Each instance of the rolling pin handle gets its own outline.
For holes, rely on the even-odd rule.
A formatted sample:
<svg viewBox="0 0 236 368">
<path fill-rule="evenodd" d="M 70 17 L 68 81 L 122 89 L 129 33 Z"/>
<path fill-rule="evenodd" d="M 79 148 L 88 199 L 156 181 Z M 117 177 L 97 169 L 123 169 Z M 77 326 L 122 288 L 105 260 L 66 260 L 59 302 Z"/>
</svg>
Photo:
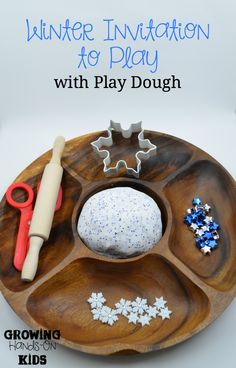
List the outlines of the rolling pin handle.
<svg viewBox="0 0 236 368">
<path fill-rule="evenodd" d="M 51 163 L 55 163 L 59 165 L 61 164 L 61 160 L 62 154 L 64 150 L 65 144 L 65 138 L 61 136 L 58 136 L 55 140 L 54 142 L 52 156 L 50 162 Z"/>
<path fill-rule="evenodd" d="M 36 236 L 32 236 L 30 239 L 30 244 L 28 252 L 24 262 L 24 263 L 21 276 L 21 280 L 29 282 L 33 280 L 35 276 L 37 270 L 39 257 L 39 253 L 44 241 L 44 239 Z"/>
</svg>

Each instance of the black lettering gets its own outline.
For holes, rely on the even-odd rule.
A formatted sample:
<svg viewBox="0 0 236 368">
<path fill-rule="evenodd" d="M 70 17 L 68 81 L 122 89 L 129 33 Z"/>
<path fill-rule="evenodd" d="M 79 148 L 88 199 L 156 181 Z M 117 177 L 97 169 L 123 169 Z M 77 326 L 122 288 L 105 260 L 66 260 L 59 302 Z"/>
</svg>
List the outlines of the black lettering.
<svg viewBox="0 0 236 368">
<path fill-rule="evenodd" d="M 172 77 L 172 88 L 176 88 L 175 83 L 176 82 L 177 82 L 177 86 L 178 84 L 177 88 L 181 88 L 181 84 L 179 79 L 174 77 L 176 76 L 174 75 L 170 76 Z"/>
<path fill-rule="evenodd" d="M 140 88 L 140 87 L 142 84 L 142 79 L 138 76 L 132 76 L 132 84 L 131 88 Z"/>
<path fill-rule="evenodd" d="M 18 355 L 19 360 L 18 361 L 18 365 L 27 365 L 28 364 L 26 358 L 27 360 L 27 355 Z"/>
<path fill-rule="evenodd" d="M 59 340 L 60 338 L 60 330 L 54 330 L 52 334 L 53 339 L 55 339 Z"/>
<path fill-rule="evenodd" d="M 47 359 L 46 355 L 41 355 L 40 358 L 40 364 L 42 365 L 46 365 L 47 361 Z"/>
<path fill-rule="evenodd" d="M 5 339 L 9 339 L 8 340 L 12 339 L 12 330 L 5 330 L 4 335 Z"/>
<path fill-rule="evenodd" d="M 68 79 L 54 79 L 55 83 L 57 88 L 61 88 L 60 87 L 64 88 L 68 85 L 67 84 Z"/>
<path fill-rule="evenodd" d="M 170 90 L 170 85 L 169 87 L 170 82 L 170 78 L 165 78 L 167 79 L 163 79 L 163 84 L 162 91 L 165 92 L 169 92 Z"/>
</svg>

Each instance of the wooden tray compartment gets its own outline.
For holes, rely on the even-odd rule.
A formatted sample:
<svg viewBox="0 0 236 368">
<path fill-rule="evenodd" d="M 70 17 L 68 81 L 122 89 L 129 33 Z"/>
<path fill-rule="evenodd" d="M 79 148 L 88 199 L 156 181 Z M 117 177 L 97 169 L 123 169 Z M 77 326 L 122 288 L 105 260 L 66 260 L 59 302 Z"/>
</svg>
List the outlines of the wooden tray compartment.
<svg viewBox="0 0 236 368">
<path fill-rule="evenodd" d="M 130 263 L 114 263 L 88 258 L 78 259 L 70 264 L 57 274 L 34 291 L 30 296 L 27 302 L 27 310 L 36 322 L 52 330 L 58 328 L 66 339 L 78 344 L 85 344 L 89 346 L 108 346 L 112 348 L 113 344 L 124 343 L 132 349 L 133 344 L 138 344 L 142 341 L 152 344 L 166 339 L 169 334 L 174 338 L 181 336 L 190 323 L 193 329 L 201 323 L 209 313 L 210 307 L 207 296 L 172 265 L 167 262 L 160 256 L 152 254 Z M 86 301 L 88 297 L 88 290 L 102 290 L 108 301 L 108 305 L 113 305 L 122 297 L 133 300 L 138 295 L 145 297 L 151 302 L 155 301 L 154 296 L 166 295 L 169 308 L 175 311 L 167 326 L 160 318 L 153 319 L 148 328 L 141 328 L 132 324 L 128 324 L 126 317 L 120 317 L 116 325 L 112 328 L 99 322 L 95 324 L 92 318 L 89 305 Z M 80 310 L 78 314 L 78 306 L 80 306 Z"/>
<path fill-rule="evenodd" d="M 182 172 L 172 181 L 168 183 L 164 191 L 168 200 L 171 204 L 171 211 L 175 219 L 175 225 L 172 229 L 172 233 L 170 243 L 170 248 L 174 255 L 191 268 L 193 272 L 203 279 L 207 284 L 222 291 L 230 290 L 236 284 L 236 274 L 235 269 L 236 249 L 235 242 L 236 236 L 235 205 L 234 207 L 235 197 L 232 185 L 231 178 L 227 176 L 221 166 L 207 160 L 201 160 L 196 162 L 187 169 Z M 201 252 L 194 252 L 191 246 L 193 243 L 193 235 L 190 231 L 186 233 L 186 227 L 182 226 L 182 218 L 178 215 L 185 212 L 187 203 L 191 206 L 193 193 L 197 194 L 206 202 L 211 204 L 213 217 L 220 226 L 220 245 L 217 250 L 213 251 L 210 257 L 202 257 Z"/>
<path fill-rule="evenodd" d="M 236 252 L 236 228 L 235 224 L 236 204 L 236 190 L 234 181 L 221 165 L 204 152 L 188 143 L 173 137 L 155 132 L 146 131 L 145 136 L 158 146 L 157 155 L 144 162 L 140 179 L 129 178 L 125 173 L 109 179 L 104 177 L 102 161 L 92 150 L 90 143 L 107 132 L 98 132 L 74 139 L 66 143 L 66 150 L 63 160 L 64 173 L 63 182 L 63 204 L 61 209 L 55 216 L 52 230 L 49 241 L 42 247 L 37 275 L 33 283 L 21 283 L 20 274 L 11 266 L 18 226 L 19 218 L 17 211 L 8 206 L 3 198 L 0 207 L 0 266 L 1 289 L 6 299 L 19 316 L 33 328 L 61 329 L 61 344 L 86 352 L 103 355 L 132 352 L 146 352 L 171 346 L 190 337 L 211 323 L 226 307 L 235 296 L 236 274 L 235 270 Z M 137 257 L 125 259 L 113 259 L 99 255 L 90 250 L 79 238 L 76 228 L 77 220 L 82 207 L 88 197 L 99 191 L 114 186 L 130 186 L 151 195 L 161 208 L 163 224 L 163 237 L 150 251 Z M 122 316 L 112 328 L 93 320 L 87 300 L 92 291 L 102 291 L 111 307 L 121 297 L 132 299 L 138 296 L 147 297 L 149 303 L 153 303 L 154 297 L 162 295 L 167 299 L 169 308 L 174 312 L 170 320 L 153 319 L 149 326 L 130 325 Z M 195 246 L 193 235 L 183 223 L 183 217 L 194 195 L 198 195 L 212 206 L 212 214 L 221 226 L 219 247 L 209 256 L 203 256 Z M 16 180 L 27 182 L 35 189 L 49 156 L 48 152 L 30 165 Z M 129 141 L 116 136 L 112 154 L 113 161 L 124 157 L 130 164 L 137 144 L 134 137 Z"/>
</svg>

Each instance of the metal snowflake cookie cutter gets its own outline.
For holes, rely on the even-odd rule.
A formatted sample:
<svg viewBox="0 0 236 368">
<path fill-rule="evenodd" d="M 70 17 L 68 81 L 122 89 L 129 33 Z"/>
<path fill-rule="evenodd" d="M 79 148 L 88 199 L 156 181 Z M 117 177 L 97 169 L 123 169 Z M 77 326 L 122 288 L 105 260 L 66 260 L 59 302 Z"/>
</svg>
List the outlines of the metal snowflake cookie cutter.
<svg viewBox="0 0 236 368">
<path fill-rule="evenodd" d="M 127 174 L 138 178 L 141 170 L 141 161 L 149 158 L 155 154 L 157 149 L 156 145 L 152 144 L 149 139 L 144 139 L 144 131 L 142 128 L 142 121 L 130 125 L 129 129 L 126 130 L 122 128 L 120 123 L 117 123 L 111 120 L 108 129 L 108 137 L 99 137 L 96 141 L 90 142 L 94 150 L 103 160 L 104 167 L 103 171 L 106 176 L 110 176 L 114 175 L 118 173 L 121 167 L 125 167 Z M 115 167 L 109 167 L 111 162 L 109 150 L 101 149 L 103 147 L 111 147 L 113 144 L 112 131 L 121 133 L 124 138 L 130 138 L 133 133 L 138 133 L 138 140 L 139 146 L 141 150 L 137 151 L 135 155 L 137 165 L 136 169 L 127 166 L 126 160 L 119 160 Z M 148 149 L 145 153 L 143 149 Z"/>
</svg>

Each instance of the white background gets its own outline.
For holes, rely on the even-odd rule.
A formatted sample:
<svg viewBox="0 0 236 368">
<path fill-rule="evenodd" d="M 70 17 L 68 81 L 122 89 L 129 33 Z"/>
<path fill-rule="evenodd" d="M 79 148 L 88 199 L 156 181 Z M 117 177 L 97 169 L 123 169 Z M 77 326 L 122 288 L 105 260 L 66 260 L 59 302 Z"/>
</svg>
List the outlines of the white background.
<svg viewBox="0 0 236 368">
<path fill-rule="evenodd" d="M 227 0 L 223 2 L 208 0 L 189 1 L 185 0 L 164 2 L 159 0 L 142 2 L 120 0 L 116 2 L 104 1 L 96 2 L 43 0 L 39 2 L 23 0 L 19 2 L 8 1 L 1 4 L 0 36 L 1 40 L 0 101 L 0 166 L 1 170 L 0 195 L 2 197 L 10 183 L 32 161 L 51 147 L 54 137 L 62 133 L 67 139 L 96 130 L 103 130 L 108 126 L 110 118 L 125 124 L 142 120 L 145 128 L 172 134 L 193 143 L 208 152 L 224 165 L 234 178 L 236 178 L 235 156 L 236 118 L 235 114 L 236 56 L 235 46 L 236 34 L 235 20 L 236 6 L 234 1 Z M 58 23 L 66 18 L 95 23 L 97 38 L 93 46 L 104 49 L 101 41 L 104 30 L 102 19 L 106 17 L 115 18 L 119 23 L 126 22 L 133 24 L 153 18 L 157 21 L 165 21 L 175 18 L 182 22 L 211 23 L 211 36 L 209 41 L 194 41 L 179 43 L 164 41 L 152 46 L 158 48 L 160 55 L 160 63 L 157 77 L 168 77 L 172 74 L 181 79 L 182 89 L 164 93 L 158 90 L 131 90 L 127 88 L 121 93 L 111 90 L 79 90 L 75 89 L 57 90 L 53 83 L 53 78 L 75 76 L 83 72 L 76 69 L 77 57 L 81 44 L 26 42 L 25 17 L 37 23 L 42 17 L 45 21 Z M 236 363 L 234 350 L 235 340 L 236 304 L 234 301 L 216 322 L 201 333 L 182 344 L 162 352 L 133 357 L 105 358 L 87 355 L 61 347 L 48 355 L 48 367 L 101 367 L 125 365 L 139 367 L 195 367 L 211 365 L 218 367 L 234 368 Z M 0 295 L 0 345 L 1 363 L 13 368 L 17 366 L 16 354 L 8 350 L 7 341 L 2 337 L 5 329 L 22 329 L 26 327 Z M 117 68 L 113 72 L 109 72 L 105 60 L 96 68 L 96 74 L 108 74 L 112 77 L 127 78 L 131 73 L 147 77 L 151 76 L 145 68 L 129 71 Z M 92 69 L 84 74 L 90 79 L 94 73 Z M 134 46 L 140 48 L 146 47 L 140 42 Z"/>
</svg>

